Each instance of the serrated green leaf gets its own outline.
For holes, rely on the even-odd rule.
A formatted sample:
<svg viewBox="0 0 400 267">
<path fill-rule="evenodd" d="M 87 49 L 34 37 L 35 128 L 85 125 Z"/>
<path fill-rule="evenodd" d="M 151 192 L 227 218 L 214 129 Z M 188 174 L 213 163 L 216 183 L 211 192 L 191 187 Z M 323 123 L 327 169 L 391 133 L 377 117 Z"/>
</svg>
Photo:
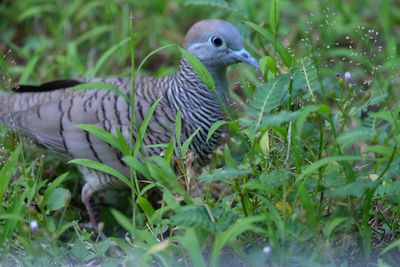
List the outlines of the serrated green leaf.
<svg viewBox="0 0 400 267">
<path fill-rule="evenodd" d="M 171 217 L 171 221 L 176 225 L 182 227 L 192 227 L 206 231 L 211 232 L 215 231 L 215 225 L 212 223 L 208 214 L 204 207 L 200 206 L 188 205 L 189 206 L 184 206 L 179 209 L 176 214 Z"/>
<path fill-rule="evenodd" d="M 374 138 L 375 134 L 375 133 L 374 129 L 362 127 L 358 127 L 351 129 L 344 132 L 337 137 L 337 140 L 338 144 L 343 145 L 346 147 L 348 147 L 359 141 L 370 141 Z"/>
<path fill-rule="evenodd" d="M 290 77 L 287 75 L 281 75 L 271 80 L 267 83 L 263 84 L 254 94 L 253 98 L 247 110 L 248 113 L 254 117 L 256 117 L 256 123 L 255 127 L 258 128 L 261 124 L 263 118 L 266 112 L 268 112 L 282 104 L 284 98 L 287 93 L 287 89 L 290 83 Z"/>
<path fill-rule="evenodd" d="M 300 114 L 300 112 L 293 112 L 283 111 L 279 113 L 266 116 L 263 119 L 263 125 L 270 126 L 278 126 L 284 123 L 287 123 L 296 120 L 297 118 Z"/>
<path fill-rule="evenodd" d="M 311 59 L 309 58 L 300 58 L 299 62 L 294 68 L 292 77 L 293 77 L 292 92 L 294 96 L 301 92 L 306 93 L 303 98 L 311 97 L 314 102 L 315 100 L 314 92 L 317 92 L 321 90 L 320 82 L 319 81 L 317 71 Z"/>
<path fill-rule="evenodd" d="M 222 169 L 217 169 L 211 172 L 209 171 L 204 172 L 200 175 L 199 180 L 205 182 L 226 181 L 232 180 L 238 177 L 249 175 L 252 171 L 250 168 L 245 169 L 227 168 L 220 168 Z"/>
</svg>

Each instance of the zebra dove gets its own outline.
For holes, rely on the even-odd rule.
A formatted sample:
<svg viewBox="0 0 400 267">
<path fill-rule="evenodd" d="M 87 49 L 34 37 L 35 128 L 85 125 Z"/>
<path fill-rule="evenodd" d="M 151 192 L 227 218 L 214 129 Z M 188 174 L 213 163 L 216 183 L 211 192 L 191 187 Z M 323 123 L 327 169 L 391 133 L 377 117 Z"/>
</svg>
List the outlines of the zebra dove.
<svg viewBox="0 0 400 267">
<path fill-rule="evenodd" d="M 118 151 L 97 137 L 76 127 L 75 124 L 92 124 L 114 134 L 117 128 L 122 132 L 125 138 L 129 139 L 130 119 L 130 106 L 123 97 L 112 92 L 98 89 L 77 91 L 70 89 L 79 84 L 91 82 L 102 82 L 111 84 L 129 96 L 131 92 L 131 78 L 81 78 L 70 80 L 60 80 L 46 83 L 38 86 L 20 85 L 16 93 L 0 92 L 0 123 L 18 131 L 32 138 L 49 149 L 72 158 L 85 158 L 104 163 L 128 175 L 129 171 Z M 214 91 L 208 89 L 191 67 L 187 60 L 183 58 L 178 71 L 172 75 L 160 78 L 142 77 L 136 79 L 135 112 L 139 124 L 143 119 L 150 107 L 156 100 L 160 101 L 149 124 L 143 141 L 144 145 L 168 143 L 170 139 L 174 137 L 176 112 L 180 109 L 182 118 L 182 139 L 188 138 L 195 130 L 200 129 L 192 141 L 190 147 L 201 163 L 218 145 L 220 132 L 216 132 L 210 140 L 206 141 L 210 126 L 215 122 L 224 118 L 224 113 L 218 101 Z M 241 61 L 258 68 L 258 62 L 243 47 L 242 39 L 237 29 L 229 23 L 222 20 L 209 19 L 198 22 L 190 28 L 185 38 L 184 48 L 201 61 L 214 79 L 217 91 L 224 100 L 228 98 L 228 86 L 226 74 L 227 66 Z M 97 229 L 97 220 L 91 201 L 93 194 L 118 182 L 117 178 L 86 167 L 78 167 L 85 180 L 81 193 L 82 201 L 86 207 L 92 226 Z M 161 154 L 161 148 L 152 146 L 145 151 L 145 155 Z"/>
</svg>

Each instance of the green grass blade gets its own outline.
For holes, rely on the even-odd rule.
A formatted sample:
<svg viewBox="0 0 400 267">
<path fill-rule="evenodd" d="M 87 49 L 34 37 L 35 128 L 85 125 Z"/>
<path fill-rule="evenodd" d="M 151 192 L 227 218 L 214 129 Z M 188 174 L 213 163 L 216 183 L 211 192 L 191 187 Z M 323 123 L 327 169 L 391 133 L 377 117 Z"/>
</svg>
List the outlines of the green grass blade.
<svg viewBox="0 0 400 267">
<path fill-rule="evenodd" d="M 114 55 L 116 51 L 117 51 L 122 47 L 123 47 L 129 43 L 130 39 L 130 37 L 127 37 L 122 40 L 108 49 L 100 58 L 97 62 L 95 66 L 90 72 L 90 76 L 96 76 L 98 72 L 100 69 L 110 57 Z"/>
<path fill-rule="evenodd" d="M 122 173 L 115 169 L 109 166 L 99 162 L 88 159 L 74 159 L 67 162 L 70 164 L 76 164 L 96 170 L 97 170 L 110 175 L 117 178 L 129 187 L 132 188 L 131 183 Z"/>
<path fill-rule="evenodd" d="M 3 195 L 8 185 L 17 166 L 19 157 L 21 153 L 22 146 L 21 144 L 16 147 L 16 148 L 0 171 L 0 200 L 4 199 L 3 198 Z"/>
<path fill-rule="evenodd" d="M 258 25 L 248 21 L 244 22 L 248 25 L 267 39 L 270 43 L 275 44 L 275 48 L 277 52 L 281 58 L 284 64 L 289 68 L 293 65 L 293 58 L 288 52 L 286 48 L 279 42 L 275 42 L 275 39 L 273 33 L 272 33 L 268 30 L 263 28 Z"/>
<path fill-rule="evenodd" d="M 216 267 L 218 266 L 218 262 L 221 255 L 222 250 L 228 242 L 234 239 L 246 231 L 257 232 L 261 230 L 253 224 L 265 220 L 265 216 L 255 216 L 253 217 L 248 217 L 238 221 L 232 226 L 225 231 L 217 234 L 216 237 L 214 246 L 212 250 L 211 259 L 211 266 Z"/>
<path fill-rule="evenodd" d="M 27 84 L 28 82 L 29 77 L 30 77 L 42 54 L 42 50 L 40 50 L 35 53 L 35 54 L 29 61 L 27 65 L 24 69 L 19 80 L 19 84 Z"/>
<path fill-rule="evenodd" d="M 222 126 L 226 124 L 228 124 L 228 122 L 223 120 L 219 120 L 212 124 L 208 132 L 206 142 L 208 142 L 208 141 L 215 132 Z"/>
<path fill-rule="evenodd" d="M 139 133 L 138 133 L 134 148 L 134 157 L 137 158 L 139 150 L 140 149 L 142 145 L 143 139 L 145 135 L 146 130 L 155 110 L 157 107 L 161 99 L 158 99 L 158 100 L 154 102 L 148 111 L 146 115 L 143 120 L 139 129 Z"/>
<path fill-rule="evenodd" d="M 207 87 L 211 90 L 215 91 L 216 88 L 214 80 L 211 75 L 201 61 L 191 54 L 186 50 L 180 47 L 179 48 L 179 49 L 181 53 L 187 60 L 192 67 L 195 72 Z"/>
</svg>

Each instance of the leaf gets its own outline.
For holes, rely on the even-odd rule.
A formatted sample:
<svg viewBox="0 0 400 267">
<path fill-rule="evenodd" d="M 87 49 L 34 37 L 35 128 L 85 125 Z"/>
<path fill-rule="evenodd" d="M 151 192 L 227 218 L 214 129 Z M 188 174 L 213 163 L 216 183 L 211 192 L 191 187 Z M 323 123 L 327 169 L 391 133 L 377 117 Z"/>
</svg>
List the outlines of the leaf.
<svg viewBox="0 0 400 267">
<path fill-rule="evenodd" d="M 208 141 L 215 132 L 222 126 L 226 124 L 228 124 L 228 122 L 223 120 L 219 120 L 219 121 L 214 122 L 211 126 L 208 132 L 206 142 L 208 142 Z"/>
<path fill-rule="evenodd" d="M 214 81 L 211 75 L 201 61 L 191 54 L 186 50 L 180 47 L 179 48 L 179 49 L 181 53 L 187 60 L 193 69 L 194 71 L 208 88 L 214 91 L 216 90 L 215 82 Z"/>
<path fill-rule="evenodd" d="M 385 120 L 390 123 L 393 128 L 396 128 L 396 124 L 398 124 L 398 119 L 395 113 L 391 111 L 380 111 L 371 115 L 372 118 L 376 118 L 380 119 Z"/>
<path fill-rule="evenodd" d="M 141 149 L 143 139 L 146 131 L 154 112 L 158 105 L 161 99 L 162 98 L 160 98 L 153 103 L 147 112 L 140 126 L 137 138 L 135 142 L 134 151 L 134 157 L 137 158 L 140 147 Z"/>
<path fill-rule="evenodd" d="M 182 118 L 181 120 L 182 115 L 180 110 L 178 108 L 177 114 L 176 112 L 175 127 L 175 141 L 176 141 L 178 146 L 180 146 L 181 142 L 181 138 Z"/>
<path fill-rule="evenodd" d="M 253 98 L 247 110 L 250 115 L 257 117 L 256 122 L 256 127 L 259 127 L 266 112 L 268 112 L 282 104 L 284 98 L 287 93 L 287 89 L 290 83 L 290 79 L 288 75 L 281 75 L 271 80 L 267 83 L 263 84 L 254 94 Z"/>
<path fill-rule="evenodd" d="M 293 64 L 293 57 L 289 54 L 287 50 L 281 43 L 277 41 L 275 43 L 275 38 L 273 34 L 268 30 L 258 25 L 248 21 L 244 21 L 244 22 L 267 39 L 271 44 L 273 44 L 275 49 L 279 55 L 286 67 L 290 68 Z"/>
<path fill-rule="evenodd" d="M 122 182 L 126 184 L 129 187 L 133 189 L 131 183 L 122 173 L 111 167 L 102 163 L 93 160 L 87 159 L 74 159 L 67 162 L 70 164 L 76 164 L 84 166 L 93 169 L 103 172 L 117 178 Z"/>
<path fill-rule="evenodd" d="M 264 155 L 268 155 L 270 151 L 270 146 L 269 131 L 266 131 L 262 136 L 260 139 L 260 145 L 261 151 L 262 151 Z"/>
<path fill-rule="evenodd" d="M 329 192 L 328 193 L 329 196 L 337 198 L 341 198 L 351 196 L 357 198 L 361 198 L 365 193 L 368 189 L 371 189 L 376 187 L 377 183 L 377 181 L 372 181 L 368 179 L 362 179 L 364 180 L 360 180 L 347 184 L 346 184 L 337 188 L 331 188 Z"/>
<path fill-rule="evenodd" d="M 180 208 L 176 213 L 176 214 L 171 217 L 171 221 L 176 225 L 182 227 L 194 227 L 194 228 L 209 232 L 215 232 L 215 226 L 212 222 L 205 208 L 201 206 L 188 205 Z"/>
<path fill-rule="evenodd" d="M 44 205 L 47 205 L 49 197 L 50 197 L 57 188 L 60 185 L 65 181 L 69 174 L 68 172 L 63 174 L 62 174 L 55 179 L 54 180 L 48 187 L 44 193 L 42 202 L 40 204 L 41 208 L 44 208 Z"/>
<path fill-rule="evenodd" d="M 238 177 L 245 176 L 249 175 L 252 171 L 251 168 L 244 169 L 228 168 L 220 168 L 222 169 L 217 169 L 211 172 L 209 171 L 204 172 L 200 175 L 199 180 L 203 182 L 204 182 L 227 181 L 232 180 Z"/>
<path fill-rule="evenodd" d="M 112 146 L 113 147 L 121 151 L 119 140 L 114 135 L 107 131 L 95 125 L 89 124 L 78 124 L 74 126 L 90 133 L 101 139 Z"/>
<path fill-rule="evenodd" d="M 318 111 L 322 111 L 323 113 L 331 111 L 330 110 L 330 108 L 328 106 L 324 105 L 312 105 L 304 107 L 302 110 L 301 110 L 296 122 L 297 139 L 301 140 L 301 135 L 303 130 L 304 124 L 308 116 L 312 113 Z"/>
<path fill-rule="evenodd" d="M 274 170 L 267 174 L 261 174 L 259 178 L 260 182 L 266 187 L 271 188 L 273 189 L 285 184 L 289 181 L 290 177 L 289 172 L 285 170 L 281 170 L 277 169 L 279 170 Z"/>
<path fill-rule="evenodd" d="M 278 126 L 284 123 L 287 123 L 296 120 L 297 118 L 300 114 L 300 112 L 294 112 L 282 111 L 282 112 L 264 117 L 263 121 L 263 125 L 272 126 Z"/>
<path fill-rule="evenodd" d="M 184 142 L 181 148 L 180 149 L 180 155 L 182 159 L 184 158 L 188 150 L 193 138 L 197 135 L 200 130 L 200 128 L 199 128 L 189 136 Z"/>
<path fill-rule="evenodd" d="M 343 224 L 344 222 L 352 220 L 350 219 L 352 218 L 341 217 L 339 218 L 335 218 L 326 226 L 324 230 L 324 234 L 326 238 L 329 238 L 333 232 L 335 228 Z"/>
<path fill-rule="evenodd" d="M 332 156 L 317 161 L 309 165 L 304 168 L 299 176 L 298 175 L 297 181 L 299 181 L 307 177 L 317 170 L 323 166 L 334 162 L 345 161 L 369 161 L 374 160 L 376 159 L 357 156 Z"/>
<path fill-rule="evenodd" d="M 273 0 L 272 3 L 270 11 L 269 22 L 270 20 L 270 26 L 273 33 L 274 33 L 275 35 L 279 28 L 280 10 L 280 1 L 278 0 Z"/>
<path fill-rule="evenodd" d="M 365 152 L 373 152 L 384 156 L 388 156 L 392 155 L 393 151 L 393 147 L 389 146 L 377 145 L 373 145 L 375 146 L 368 146 L 365 148 Z"/>
<path fill-rule="evenodd" d="M 133 226 L 131 221 L 123 214 L 117 210 L 115 209 L 111 209 L 111 213 L 116 220 L 124 229 L 132 234 L 135 233 L 135 229 Z"/>
<path fill-rule="evenodd" d="M 337 143 L 346 147 L 350 147 L 352 145 L 356 142 L 361 141 L 370 141 L 374 139 L 375 133 L 374 129 L 362 127 L 357 127 L 344 132 L 337 137 Z"/>
<path fill-rule="evenodd" d="M 398 240 L 393 241 L 391 244 L 384 248 L 380 254 L 381 255 L 385 254 L 389 251 L 395 248 L 400 248 L 400 239 L 396 239 Z"/>
<path fill-rule="evenodd" d="M 157 53 L 163 50 L 177 45 L 174 43 L 171 44 L 168 44 L 160 47 L 152 51 L 148 54 L 146 56 L 141 62 L 138 67 L 135 73 L 138 74 L 142 67 L 148 59 Z"/>
<path fill-rule="evenodd" d="M 149 201 L 145 198 L 141 196 L 139 196 L 137 200 L 137 202 L 139 206 L 144 212 L 146 216 L 149 223 L 151 224 L 155 223 L 151 219 L 155 212 L 153 207 Z"/>
<path fill-rule="evenodd" d="M 303 91 L 308 93 L 302 98 L 311 97 L 314 102 L 315 100 L 314 91 L 320 91 L 321 89 L 317 71 L 310 58 L 300 58 L 300 63 L 296 65 L 293 71 L 293 86 L 292 84 L 293 96 L 298 94 Z"/>
<path fill-rule="evenodd" d="M 61 188 L 57 188 L 49 195 L 48 200 L 46 203 L 47 208 L 49 211 L 53 211 L 61 209 L 67 204 L 67 200 L 71 198 L 71 194 L 70 193 L 67 189 L 60 187 Z"/>
<path fill-rule="evenodd" d="M 270 56 L 266 56 L 266 65 L 267 65 L 269 70 L 273 73 L 277 73 L 277 69 L 275 60 Z"/>
<path fill-rule="evenodd" d="M 152 178 L 151 177 L 150 173 L 145 164 L 144 164 L 137 159 L 131 156 L 127 156 L 122 159 L 127 165 L 140 173 L 144 178 L 148 179 Z"/>
</svg>

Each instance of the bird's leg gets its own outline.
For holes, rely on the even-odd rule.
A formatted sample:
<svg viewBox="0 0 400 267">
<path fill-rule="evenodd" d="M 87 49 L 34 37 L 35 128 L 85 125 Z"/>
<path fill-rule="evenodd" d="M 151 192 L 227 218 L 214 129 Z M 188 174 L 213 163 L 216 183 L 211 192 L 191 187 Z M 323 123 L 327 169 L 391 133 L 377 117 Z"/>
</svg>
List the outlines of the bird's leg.
<svg viewBox="0 0 400 267">
<path fill-rule="evenodd" d="M 100 226 L 98 214 L 94 204 L 92 201 L 92 196 L 96 193 L 114 185 L 118 184 L 118 180 L 116 178 L 101 172 L 95 171 L 95 170 L 83 167 L 79 167 L 79 169 L 83 175 L 86 183 L 84 185 L 81 192 L 81 198 L 87 210 L 90 219 L 90 223 L 95 231 L 101 235 L 99 236 L 105 237 Z"/>
<path fill-rule="evenodd" d="M 93 188 L 91 183 L 90 182 L 86 182 L 82 189 L 81 194 L 82 201 L 85 206 L 89 216 L 90 223 L 93 228 L 98 233 L 100 229 L 98 228 L 99 224 L 99 218 L 98 213 L 95 207 L 92 197 L 98 190 L 95 189 L 97 188 Z"/>
</svg>

